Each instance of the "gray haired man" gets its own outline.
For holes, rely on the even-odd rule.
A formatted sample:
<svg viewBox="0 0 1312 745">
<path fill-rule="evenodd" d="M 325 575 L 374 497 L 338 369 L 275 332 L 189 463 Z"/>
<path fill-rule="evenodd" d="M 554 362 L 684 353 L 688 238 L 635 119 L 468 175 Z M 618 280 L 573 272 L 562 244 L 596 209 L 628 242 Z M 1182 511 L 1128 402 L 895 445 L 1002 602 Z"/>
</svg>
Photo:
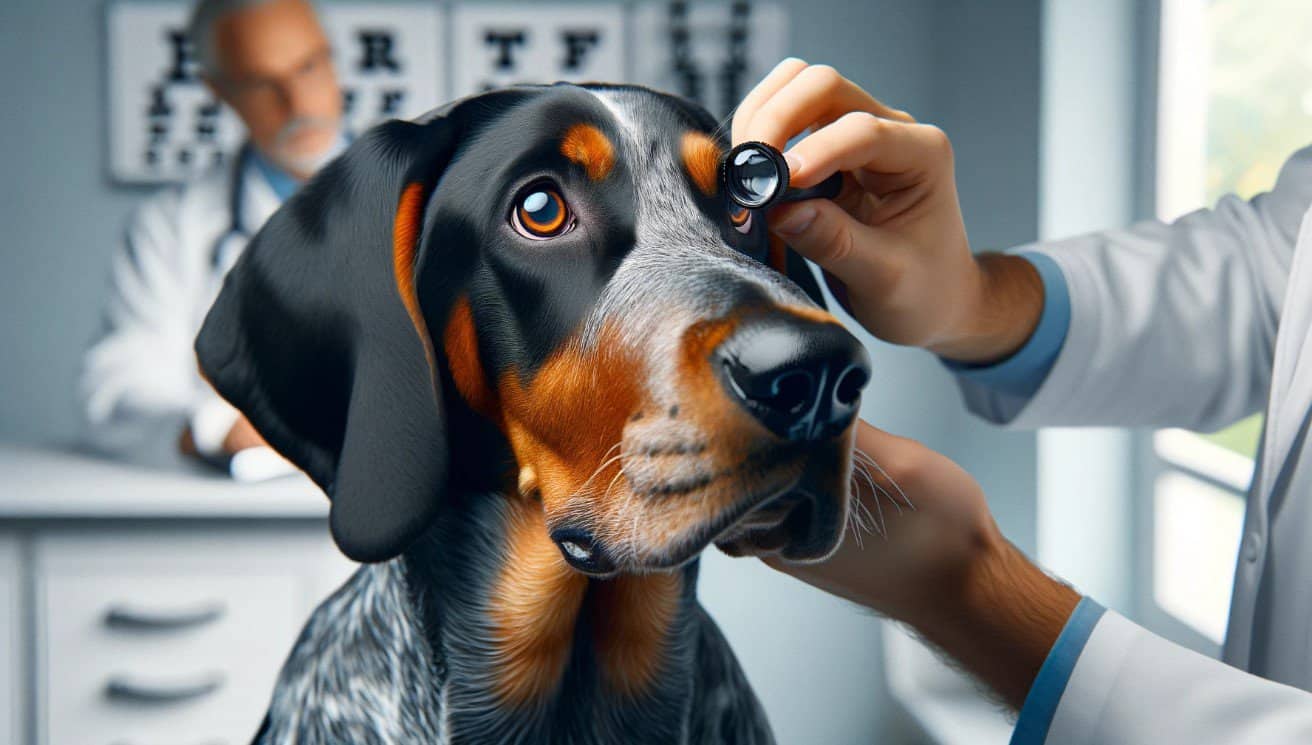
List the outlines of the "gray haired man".
<svg viewBox="0 0 1312 745">
<path fill-rule="evenodd" d="M 92 445 L 116 455 L 153 463 L 176 461 L 181 453 L 219 460 L 250 450 L 245 463 L 278 463 L 246 419 L 215 395 L 198 374 L 191 343 L 227 272 L 249 239 L 296 187 L 342 149 L 342 100 L 328 39 L 308 0 L 201 0 L 193 11 L 189 30 L 205 82 L 245 123 L 249 139 L 238 158 L 191 183 L 162 191 L 140 206 L 130 220 L 122 248 L 114 259 L 104 335 L 88 350 L 84 363 L 80 395 Z"/>
</svg>

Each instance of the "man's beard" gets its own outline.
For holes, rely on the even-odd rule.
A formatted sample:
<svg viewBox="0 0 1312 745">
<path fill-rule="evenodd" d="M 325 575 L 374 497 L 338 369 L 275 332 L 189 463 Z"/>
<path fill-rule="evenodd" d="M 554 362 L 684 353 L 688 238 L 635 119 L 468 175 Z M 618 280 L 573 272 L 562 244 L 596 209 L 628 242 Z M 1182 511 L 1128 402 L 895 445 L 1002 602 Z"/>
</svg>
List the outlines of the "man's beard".
<svg viewBox="0 0 1312 745">
<path fill-rule="evenodd" d="M 278 166 L 295 174 L 306 176 L 312 175 L 341 152 L 345 143 L 338 132 L 340 123 L 336 118 L 313 116 L 299 116 L 290 120 L 279 130 L 275 136 L 269 156 Z M 291 143 L 304 130 L 322 129 L 330 130 L 337 134 L 328 145 L 318 152 L 309 154 L 294 152 L 291 148 Z"/>
</svg>

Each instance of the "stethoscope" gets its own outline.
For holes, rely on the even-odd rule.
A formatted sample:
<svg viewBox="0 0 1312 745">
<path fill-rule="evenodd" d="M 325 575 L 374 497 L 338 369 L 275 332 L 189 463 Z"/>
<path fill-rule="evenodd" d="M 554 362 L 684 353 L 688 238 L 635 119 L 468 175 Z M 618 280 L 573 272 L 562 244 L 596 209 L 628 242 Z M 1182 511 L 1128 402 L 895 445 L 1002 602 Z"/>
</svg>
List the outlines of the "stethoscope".
<svg viewBox="0 0 1312 745">
<path fill-rule="evenodd" d="M 210 254 L 211 267 L 217 272 L 221 269 L 226 270 L 225 263 L 231 263 L 227 256 L 235 247 L 233 241 L 240 241 L 243 245 L 251 239 L 253 233 L 246 227 L 244 211 L 245 184 L 248 168 L 251 162 L 251 146 L 248 141 L 240 148 L 229 187 L 228 204 L 229 223 L 226 231 L 213 242 Z"/>
</svg>

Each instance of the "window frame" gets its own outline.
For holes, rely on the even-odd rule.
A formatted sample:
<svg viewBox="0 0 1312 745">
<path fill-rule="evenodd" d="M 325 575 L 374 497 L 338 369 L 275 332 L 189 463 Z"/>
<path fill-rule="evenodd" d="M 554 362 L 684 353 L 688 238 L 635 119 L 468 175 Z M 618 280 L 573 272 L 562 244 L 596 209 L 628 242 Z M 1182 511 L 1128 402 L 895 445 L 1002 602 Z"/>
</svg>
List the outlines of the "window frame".
<svg viewBox="0 0 1312 745">
<path fill-rule="evenodd" d="M 1131 583 L 1134 609 L 1140 623 L 1167 639 L 1213 657 L 1219 656 L 1221 645 L 1159 604 L 1156 599 L 1156 573 L 1155 556 L 1157 485 L 1159 478 L 1166 474 L 1180 474 L 1231 494 L 1246 507 L 1248 488 L 1225 476 L 1207 471 L 1159 452 L 1157 441 L 1159 430 L 1147 429 L 1132 432 L 1132 471 L 1135 475 L 1133 507 L 1130 515 L 1133 546 L 1133 579 Z M 1140 53 L 1148 72 L 1141 80 L 1138 105 L 1140 166 L 1136 191 L 1136 211 L 1141 218 L 1157 218 L 1160 121 L 1163 31 L 1163 0 L 1143 0 Z M 1241 522 L 1240 538 L 1245 528 Z"/>
</svg>

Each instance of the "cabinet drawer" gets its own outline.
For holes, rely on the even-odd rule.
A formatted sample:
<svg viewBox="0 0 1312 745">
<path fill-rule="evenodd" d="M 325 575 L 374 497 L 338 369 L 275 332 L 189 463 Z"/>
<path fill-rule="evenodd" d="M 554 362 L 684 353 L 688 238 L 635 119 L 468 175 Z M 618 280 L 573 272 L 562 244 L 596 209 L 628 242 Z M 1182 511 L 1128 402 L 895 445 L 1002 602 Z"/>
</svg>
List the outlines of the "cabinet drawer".
<svg viewBox="0 0 1312 745">
<path fill-rule="evenodd" d="M 249 742 L 265 712 L 276 676 L 308 613 L 305 602 L 309 580 L 292 553 L 280 561 L 268 547 L 235 538 L 230 546 L 208 534 L 195 541 L 133 540 L 131 536 L 59 542 L 40 551 L 36 584 L 40 635 L 38 642 L 39 728 L 47 745 L 153 745 L 157 743 L 237 745 Z"/>
</svg>

